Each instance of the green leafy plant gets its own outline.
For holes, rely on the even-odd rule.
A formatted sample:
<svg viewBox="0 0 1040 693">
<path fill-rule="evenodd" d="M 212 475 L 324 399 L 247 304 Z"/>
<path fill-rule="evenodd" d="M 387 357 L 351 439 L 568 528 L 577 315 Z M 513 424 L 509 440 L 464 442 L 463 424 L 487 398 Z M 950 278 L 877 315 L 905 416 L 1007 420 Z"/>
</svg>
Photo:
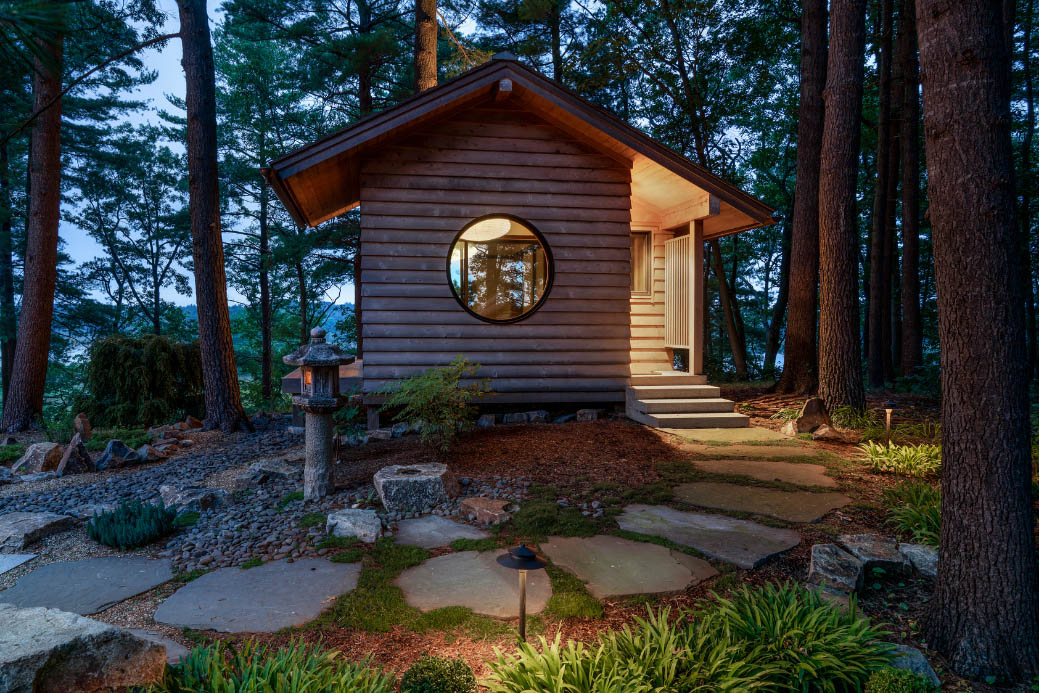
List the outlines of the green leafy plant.
<svg viewBox="0 0 1040 693">
<path fill-rule="evenodd" d="M 346 537 L 334 535 L 330 535 L 321 539 L 317 544 L 317 549 L 348 548 L 354 546 L 361 542 L 357 537 L 351 536 Z"/>
<path fill-rule="evenodd" d="M 118 440 L 124 443 L 128 448 L 136 449 L 145 444 L 151 442 L 152 438 L 145 429 L 123 428 L 112 428 L 106 429 L 94 430 L 91 438 L 86 444 L 88 451 L 103 451 L 112 439 Z"/>
<path fill-rule="evenodd" d="M 246 570 L 257 567 L 263 565 L 263 560 L 258 557 L 254 557 L 249 559 L 241 564 L 240 569 Z"/>
<path fill-rule="evenodd" d="M 400 687 L 401 693 L 471 693 L 476 690 L 476 680 L 471 668 L 460 659 L 423 656 L 406 671 L 402 678 Z"/>
<path fill-rule="evenodd" d="M 846 429 L 867 429 L 877 424 L 880 420 L 877 410 L 865 409 L 860 410 L 849 406 L 841 406 L 836 408 L 831 414 L 831 419 L 833 424 L 838 427 Z"/>
<path fill-rule="evenodd" d="M 584 582 L 575 576 L 551 564 L 545 567 L 552 585 L 552 594 L 547 603 L 544 614 L 558 618 L 600 618 L 603 613 L 602 605 L 587 590 Z"/>
<path fill-rule="evenodd" d="M 897 473 L 917 477 L 933 476 L 939 472 L 941 464 L 941 446 L 928 444 L 912 445 L 881 444 L 873 441 L 869 441 L 859 446 L 867 456 L 874 471 Z"/>
<path fill-rule="evenodd" d="M 300 527 L 308 528 L 325 524 L 327 517 L 325 514 L 313 512 L 305 514 L 299 519 L 298 523 Z"/>
<path fill-rule="evenodd" d="M 360 561 L 365 555 L 364 551 L 358 548 L 353 548 L 337 552 L 329 557 L 329 561 L 336 563 L 354 563 Z"/>
<path fill-rule="evenodd" d="M 183 512 L 176 516 L 173 525 L 178 528 L 193 526 L 197 523 L 200 517 L 200 513 L 196 511 L 186 511 L 188 512 Z"/>
<path fill-rule="evenodd" d="M 300 491 L 294 491 L 284 494 L 275 507 L 280 511 L 284 510 L 290 503 L 297 501 L 302 501 L 304 497 L 303 493 Z"/>
<path fill-rule="evenodd" d="M 23 443 L 14 443 L 9 445 L 0 446 L 0 466 L 9 466 L 24 455 L 27 445 Z"/>
<path fill-rule="evenodd" d="M 472 402 L 488 392 L 491 383 L 487 378 L 462 386 L 460 380 L 473 378 L 480 366 L 458 355 L 449 366 L 432 368 L 384 388 L 378 392 L 386 396 L 382 409 L 387 410 L 401 408 L 394 417 L 394 421 L 402 421 L 417 429 L 424 444 L 434 445 L 445 451 L 449 449 L 460 429 L 471 424 L 477 410 Z"/>
<path fill-rule="evenodd" d="M 889 523 L 910 534 L 919 542 L 938 547 L 939 543 L 941 523 L 941 493 L 939 489 L 923 481 L 905 481 L 884 493 L 884 500 L 889 509 L 890 516 Z"/>
<path fill-rule="evenodd" d="M 551 535 L 588 537 L 597 533 L 597 522 L 582 515 L 580 510 L 574 506 L 563 507 L 552 501 L 531 500 L 521 504 L 521 508 L 512 515 L 511 527 L 518 534 L 537 540 Z"/>
<path fill-rule="evenodd" d="M 866 693 L 939 693 L 940 689 L 922 675 L 910 671 L 886 667 L 873 673 L 866 686 Z"/>
<path fill-rule="evenodd" d="M 248 640 L 239 646 L 231 645 L 224 641 L 193 649 L 179 664 L 167 668 L 162 681 L 148 689 L 148 693 L 265 693 L 277 691 L 281 693 L 390 693 L 394 692 L 395 677 L 372 666 L 370 660 L 351 662 L 343 659 L 339 652 L 296 642 L 276 651 Z"/>
<path fill-rule="evenodd" d="M 789 408 L 782 408 L 769 417 L 773 420 L 787 421 L 796 419 L 799 415 L 802 407 L 791 407 Z"/>
<path fill-rule="evenodd" d="M 123 550 L 127 550 L 143 546 L 171 533 L 175 529 L 174 520 L 177 514 L 176 506 L 165 507 L 161 501 L 157 504 L 143 503 L 136 501 L 129 502 L 123 501 L 112 511 L 104 511 L 93 516 L 87 524 L 88 536 L 102 544 Z"/>
</svg>

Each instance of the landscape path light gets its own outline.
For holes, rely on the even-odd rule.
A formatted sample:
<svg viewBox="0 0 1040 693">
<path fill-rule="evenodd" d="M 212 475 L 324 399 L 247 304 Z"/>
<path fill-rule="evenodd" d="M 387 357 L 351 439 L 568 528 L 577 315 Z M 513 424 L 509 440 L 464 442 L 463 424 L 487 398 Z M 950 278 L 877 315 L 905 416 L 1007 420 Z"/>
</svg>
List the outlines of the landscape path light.
<svg viewBox="0 0 1040 693">
<path fill-rule="evenodd" d="M 886 444 L 890 444 L 891 440 L 891 429 L 892 415 L 893 409 L 889 408 L 885 408 L 886 420 L 885 424 L 886 430 Z"/>
<path fill-rule="evenodd" d="M 520 546 L 510 550 L 507 554 L 498 557 L 497 562 L 507 568 L 518 570 L 519 574 L 519 633 L 521 641 L 526 641 L 526 581 L 528 571 L 544 569 L 547 564 L 546 560 L 540 557 L 523 543 Z"/>
<path fill-rule="evenodd" d="M 300 407 L 305 413 L 305 442 L 304 499 L 309 500 L 323 497 L 329 494 L 333 456 L 333 413 L 344 405 L 347 398 L 341 396 L 339 388 L 339 367 L 353 362 L 356 358 L 344 354 L 338 346 L 326 342 L 324 329 L 316 326 L 311 332 L 311 341 L 283 358 L 284 364 L 300 367 L 301 393 L 292 397 L 293 404 Z"/>
</svg>

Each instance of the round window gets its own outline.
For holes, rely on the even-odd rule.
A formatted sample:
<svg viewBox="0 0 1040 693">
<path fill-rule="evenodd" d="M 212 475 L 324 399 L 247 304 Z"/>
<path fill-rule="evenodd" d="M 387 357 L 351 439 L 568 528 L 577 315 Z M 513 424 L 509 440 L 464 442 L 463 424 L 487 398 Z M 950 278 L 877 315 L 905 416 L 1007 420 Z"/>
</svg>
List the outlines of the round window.
<svg viewBox="0 0 1040 693">
<path fill-rule="evenodd" d="M 520 220 L 505 216 L 489 216 L 472 222 L 461 231 L 453 243 L 448 260 L 448 276 L 455 296 L 466 310 L 481 319 L 492 322 L 509 322 L 521 319 L 532 313 L 547 295 L 551 282 L 551 256 L 540 234 Z"/>
</svg>

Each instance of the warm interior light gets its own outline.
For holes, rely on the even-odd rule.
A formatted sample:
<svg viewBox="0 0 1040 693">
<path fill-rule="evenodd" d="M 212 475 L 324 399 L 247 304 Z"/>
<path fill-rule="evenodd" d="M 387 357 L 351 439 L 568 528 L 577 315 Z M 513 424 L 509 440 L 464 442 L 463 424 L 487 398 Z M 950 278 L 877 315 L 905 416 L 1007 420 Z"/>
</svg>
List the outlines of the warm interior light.
<svg viewBox="0 0 1040 693">
<path fill-rule="evenodd" d="M 472 242 L 484 242 L 494 240 L 506 235 L 509 232 L 511 224 L 510 220 L 505 218 L 489 218 L 476 223 L 468 229 L 462 234 L 461 239 Z"/>
<path fill-rule="evenodd" d="M 310 386 L 312 382 L 312 373 L 310 368 L 303 369 L 304 385 Z"/>
</svg>

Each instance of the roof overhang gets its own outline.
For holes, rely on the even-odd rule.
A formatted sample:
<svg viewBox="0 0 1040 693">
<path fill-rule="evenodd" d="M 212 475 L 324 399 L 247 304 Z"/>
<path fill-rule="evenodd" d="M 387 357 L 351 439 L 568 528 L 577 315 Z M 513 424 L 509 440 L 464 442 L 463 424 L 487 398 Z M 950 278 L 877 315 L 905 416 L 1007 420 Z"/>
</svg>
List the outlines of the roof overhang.
<svg viewBox="0 0 1040 693">
<path fill-rule="evenodd" d="M 607 112 L 513 59 L 494 59 L 451 80 L 273 161 L 262 173 L 297 223 L 313 227 L 360 204 L 359 170 L 362 159 L 379 147 L 424 123 L 445 118 L 483 102 L 510 100 L 632 169 L 633 216 L 655 214 L 661 226 L 676 225 L 701 218 L 706 239 L 773 223 L 773 209 Z"/>
</svg>

